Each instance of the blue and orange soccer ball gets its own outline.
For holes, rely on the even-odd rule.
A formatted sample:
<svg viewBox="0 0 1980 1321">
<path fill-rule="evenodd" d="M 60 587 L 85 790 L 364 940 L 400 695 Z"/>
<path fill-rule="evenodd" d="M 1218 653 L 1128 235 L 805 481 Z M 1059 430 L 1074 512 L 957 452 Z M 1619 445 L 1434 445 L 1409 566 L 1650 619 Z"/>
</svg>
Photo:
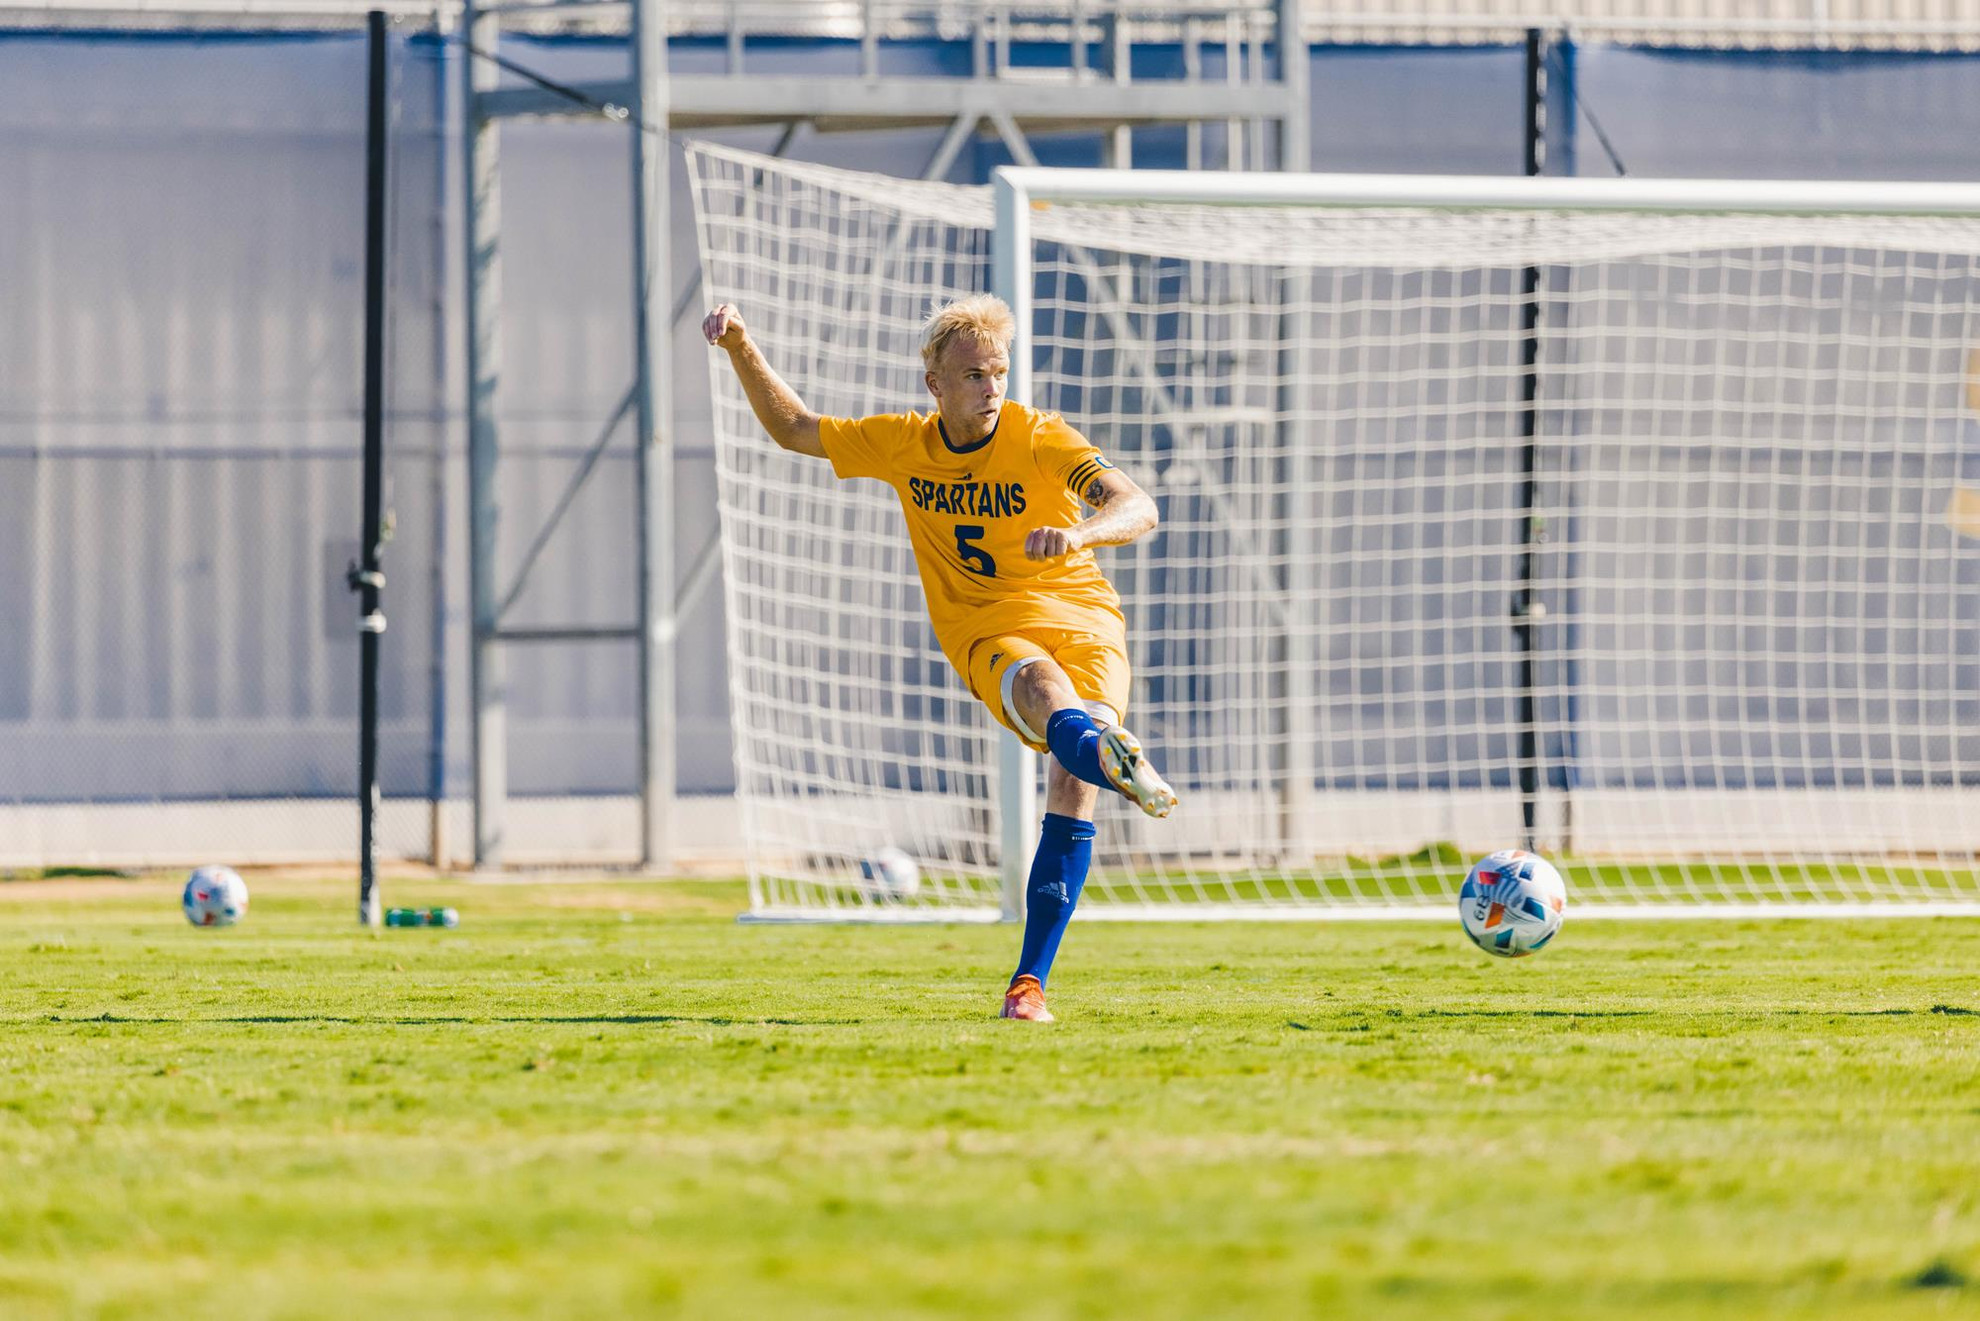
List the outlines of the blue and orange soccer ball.
<svg viewBox="0 0 1980 1321">
<path fill-rule="evenodd" d="M 1460 917 L 1465 932 L 1475 944 L 1492 955 L 1517 958 L 1539 951 L 1558 933 L 1564 917 L 1566 894 L 1564 882 L 1557 870 L 1542 857 L 1520 850 L 1502 850 L 1477 861 L 1467 874 L 1460 891 Z"/>
</svg>

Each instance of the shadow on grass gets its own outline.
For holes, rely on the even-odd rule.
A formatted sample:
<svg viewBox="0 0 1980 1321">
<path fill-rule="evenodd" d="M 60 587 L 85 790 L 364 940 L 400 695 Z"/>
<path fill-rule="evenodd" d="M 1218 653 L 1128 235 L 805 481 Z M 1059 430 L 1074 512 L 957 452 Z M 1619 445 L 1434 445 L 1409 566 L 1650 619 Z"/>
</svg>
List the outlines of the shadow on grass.
<svg viewBox="0 0 1980 1321">
<path fill-rule="evenodd" d="M 1956 1018 L 1980 1018 L 1980 1010 L 1969 1010 L 1953 1004 L 1935 1004 L 1924 1010 L 1825 1010 L 1821 1008 L 1793 1008 L 1789 1010 L 1747 1010 L 1741 1007 L 1722 1010 L 1683 1010 L 1684 1018 L 1699 1018 L 1713 1014 L 1730 1014 L 1739 1018 L 1912 1018 L 1934 1014 Z M 1388 1018 L 1671 1018 L 1671 1010 L 1388 1010 Z"/>
<path fill-rule="evenodd" d="M 1918 1273 L 1905 1279 L 1901 1283 L 1912 1289 L 1965 1289 L 1970 1282 L 1967 1276 L 1943 1258 L 1939 1258 Z"/>
<path fill-rule="evenodd" d="M 1667 1016 L 1667 1011 L 1649 1010 L 1488 1009 L 1466 1010 L 1423 1009 L 1414 1011 L 1398 1010 L 1387 1010 L 1388 1016 L 1405 1018 L 1506 1019 L 1568 1018 L 1577 1019 L 1611 1019 Z"/>
<path fill-rule="evenodd" d="M 602 1015 L 393 1015 L 276 1014 L 203 1017 L 133 1016 L 105 1013 L 78 1017 L 50 1015 L 41 1020 L 47 1023 L 149 1025 L 232 1024 L 463 1025 L 487 1024 L 644 1025 L 685 1024 L 724 1027 L 781 1026 L 858 1026 L 869 1020 L 854 1018 L 803 1019 L 712 1015 L 636 1014 Z M 1365 1027 L 1372 1023 L 1441 1020 L 1523 1021 L 1553 1019 L 1590 1020 L 1666 1018 L 1672 1015 L 1664 1010 L 1488 1009 L 1391 1009 L 1347 1011 L 1324 1022 L 1285 1020 L 1286 1027 L 1300 1031 Z M 1904 1008 L 1859 1009 L 1789 1008 L 1761 1011 L 1730 1009 L 1717 1012 L 1744 1018 L 1862 1018 L 1928 1016 L 1980 1017 L 1980 1011 L 1941 1003 L 1924 1009 Z M 1710 1016 L 1713 1011 L 1688 1012 L 1684 1017 Z"/>
<path fill-rule="evenodd" d="M 107 1013 L 75 1018 L 50 1015 L 44 1022 L 75 1024 L 180 1025 L 209 1024 L 291 1024 L 328 1023 L 357 1025 L 596 1024 L 642 1025 L 679 1023 L 718 1026 L 846 1026 L 864 1024 L 864 1019 L 801 1019 L 651 1014 L 600 1015 L 440 1016 L 263 1015 L 212 1017 L 119 1016 Z"/>
<path fill-rule="evenodd" d="M 1824 1018 L 1936 1016 L 1980 1017 L 1980 1011 L 1938 1003 L 1928 1008 L 1837 1009 L 1796 1007 L 1769 1010 L 1735 1009 L 1672 1012 L 1658 1009 L 1618 1010 L 1538 1009 L 1449 1009 L 1431 1008 L 1416 1010 L 1390 1009 L 1381 1011 L 1381 1017 L 1391 1020 L 1459 1019 L 1521 1020 L 1542 1019 L 1608 1019 L 1694 1017 L 1718 1014 L 1760 1018 Z M 1376 1016 L 1370 1011 L 1348 1011 L 1345 1017 L 1363 1019 Z"/>
</svg>

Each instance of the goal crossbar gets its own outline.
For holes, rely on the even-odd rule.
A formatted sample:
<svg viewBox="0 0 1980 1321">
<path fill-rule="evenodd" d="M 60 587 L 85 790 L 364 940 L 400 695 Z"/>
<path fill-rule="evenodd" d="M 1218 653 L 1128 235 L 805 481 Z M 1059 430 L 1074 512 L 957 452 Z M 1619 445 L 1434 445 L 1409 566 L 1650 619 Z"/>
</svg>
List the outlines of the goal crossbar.
<svg viewBox="0 0 1980 1321">
<path fill-rule="evenodd" d="M 1942 216 L 1980 215 L 1980 183 L 1824 181 L 1394 175 L 1337 173 L 1285 174 L 1080 169 L 1006 166 L 995 171 L 993 187 L 1031 203 L 1078 202 L 1114 204 L 1528 210 L 1805 215 L 1836 214 Z"/>
</svg>

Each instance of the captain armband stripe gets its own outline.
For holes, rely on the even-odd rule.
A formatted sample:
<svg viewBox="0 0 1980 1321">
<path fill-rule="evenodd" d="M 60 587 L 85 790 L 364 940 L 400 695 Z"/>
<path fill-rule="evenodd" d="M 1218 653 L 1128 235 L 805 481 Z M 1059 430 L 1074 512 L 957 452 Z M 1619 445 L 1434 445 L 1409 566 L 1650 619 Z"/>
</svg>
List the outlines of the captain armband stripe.
<svg viewBox="0 0 1980 1321">
<path fill-rule="evenodd" d="M 1096 456 L 1089 458 L 1072 471 L 1067 480 L 1068 487 L 1076 494 L 1080 493 L 1083 487 L 1102 471 L 1114 466 L 1103 458 Z"/>
</svg>

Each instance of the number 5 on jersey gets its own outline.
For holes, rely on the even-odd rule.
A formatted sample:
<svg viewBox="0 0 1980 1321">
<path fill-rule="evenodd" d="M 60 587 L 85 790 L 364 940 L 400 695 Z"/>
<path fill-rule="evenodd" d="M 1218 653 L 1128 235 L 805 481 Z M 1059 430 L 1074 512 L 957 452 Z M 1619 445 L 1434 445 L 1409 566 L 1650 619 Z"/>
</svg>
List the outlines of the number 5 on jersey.
<svg viewBox="0 0 1980 1321">
<path fill-rule="evenodd" d="M 996 567 L 994 559 L 980 546 L 975 543 L 986 534 L 986 529 L 980 525 L 956 525 L 955 532 L 958 556 L 969 571 L 985 577 L 996 577 Z"/>
</svg>

